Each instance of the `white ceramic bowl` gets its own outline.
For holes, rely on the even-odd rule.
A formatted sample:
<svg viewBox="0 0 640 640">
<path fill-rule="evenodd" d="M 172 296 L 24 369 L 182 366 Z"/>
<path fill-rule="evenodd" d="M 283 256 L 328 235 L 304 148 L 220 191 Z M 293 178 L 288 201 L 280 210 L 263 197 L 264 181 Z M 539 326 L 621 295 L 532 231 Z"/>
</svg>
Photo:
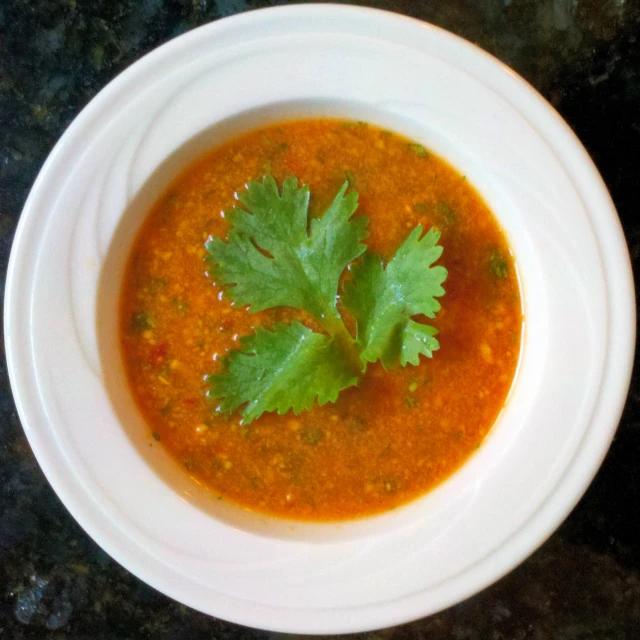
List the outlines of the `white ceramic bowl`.
<svg viewBox="0 0 640 640">
<path fill-rule="evenodd" d="M 308 5 L 264 10 L 218 21 L 182 36 L 144 57 L 107 86 L 69 127 L 40 172 L 20 220 L 11 257 L 5 307 L 6 350 L 15 398 L 27 436 L 49 481 L 75 518 L 108 553 L 139 577 L 175 599 L 215 616 L 264 629 L 308 633 L 349 632 L 393 625 L 433 613 L 480 590 L 514 567 L 546 539 L 579 499 L 603 459 L 620 416 L 629 381 L 635 330 L 633 286 L 627 250 L 616 213 L 603 182 L 579 141 L 549 105 L 511 70 L 469 43 L 433 26 L 385 12 L 337 6 Z M 153 448 L 124 382 L 117 332 L 117 298 L 126 255 L 147 208 L 188 160 L 239 131 L 286 118 L 324 114 L 369 121 L 411 136 L 451 162 L 481 191 L 505 229 L 517 258 L 527 319 L 522 356 L 511 398 L 484 446 L 458 473 L 422 499 L 382 516 L 339 525 L 303 525 L 254 516 L 227 505 L 213 504 L 157 446 Z"/>
</svg>

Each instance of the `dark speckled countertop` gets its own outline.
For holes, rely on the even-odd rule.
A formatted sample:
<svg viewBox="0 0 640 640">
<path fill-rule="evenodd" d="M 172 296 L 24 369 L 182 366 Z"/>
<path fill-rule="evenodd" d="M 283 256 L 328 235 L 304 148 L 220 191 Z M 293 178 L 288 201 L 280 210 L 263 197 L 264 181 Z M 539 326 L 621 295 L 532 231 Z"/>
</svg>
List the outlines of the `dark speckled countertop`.
<svg viewBox="0 0 640 640">
<path fill-rule="evenodd" d="M 637 278 L 640 259 L 640 216 L 637 202 L 640 184 L 640 0 L 372 0 L 369 4 L 431 21 L 476 43 L 518 71 L 550 101 L 576 131 L 604 176 L 622 220 Z M 0 364 L 0 639 L 95 640 L 241 638 L 276 636 L 213 619 L 175 603 L 136 579 L 112 560 L 81 530 L 53 493 L 33 457 L 16 414 L 9 385 L 2 341 Z M 525 563 L 485 592 L 437 615 L 404 626 L 363 635 L 373 638 L 412 638 L 430 640 L 640 640 L 640 528 L 636 519 L 640 498 L 640 378 L 636 369 L 627 405 L 614 443 L 591 488 L 557 533 Z M 4 279 L 14 230 L 30 187 L 52 146 L 81 108 L 115 75 L 152 48 L 198 25 L 245 10 L 282 2 L 267 0 L 0 0 L 0 270 Z"/>
</svg>

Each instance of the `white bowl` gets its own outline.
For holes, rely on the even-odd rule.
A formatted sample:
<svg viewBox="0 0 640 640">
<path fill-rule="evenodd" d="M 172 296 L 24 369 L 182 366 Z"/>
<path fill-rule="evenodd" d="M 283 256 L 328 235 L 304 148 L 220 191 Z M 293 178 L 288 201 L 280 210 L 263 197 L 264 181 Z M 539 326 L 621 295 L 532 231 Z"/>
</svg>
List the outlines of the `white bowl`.
<svg viewBox="0 0 640 640">
<path fill-rule="evenodd" d="M 579 499 L 602 461 L 619 420 L 630 377 L 635 331 L 633 286 L 627 250 L 616 213 L 603 182 L 579 141 L 553 109 L 513 72 L 473 45 L 433 26 L 386 12 L 338 6 L 309 5 L 263 10 L 221 20 L 181 36 L 141 59 L 106 87 L 74 121 L 50 155 L 33 188 L 20 221 L 10 261 L 5 308 L 6 351 L 16 403 L 29 441 L 49 481 L 75 518 L 108 553 L 142 579 L 177 600 L 215 616 L 254 627 L 302 633 L 352 632 L 393 625 L 433 613 L 482 589 L 519 563 L 549 536 Z M 125 386 L 118 345 L 117 299 L 125 259 L 145 212 L 173 176 L 202 150 L 251 127 L 291 117 L 324 114 L 369 121 L 410 136 L 453 163 L 483 195 L 502 224 L 516 254 L 527 320 L 521 362 L 510 400 L 484 446 L 458 473 L 425 497 L 385 515 L 338 525 L 302 525 L 248 514 L 232 506 L 215 504 L 157 447 L 149 447 L 148 434 Z"/>
</svg>

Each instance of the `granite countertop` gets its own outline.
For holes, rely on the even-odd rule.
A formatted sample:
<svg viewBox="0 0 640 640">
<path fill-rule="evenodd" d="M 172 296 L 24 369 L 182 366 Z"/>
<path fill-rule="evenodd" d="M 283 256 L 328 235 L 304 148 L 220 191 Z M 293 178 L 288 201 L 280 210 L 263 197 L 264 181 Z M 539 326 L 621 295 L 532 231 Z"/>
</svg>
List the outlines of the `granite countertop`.
<svg viewBox="0 0 640 640">
<path fill-rule="evenodd" d="M 76 524 L 48 485 L 27 443 L 14 407 L 7 376 L 3 339 L 0 374 L 0 637 L 11 639 L 127 640 L 137 638 L 185 640 L 279 636 L 251 630 L 194 612 L 146 586 L 108 557 Z M 425 19 L 479 44 L 524 76 L 558 109 L 580 137 L 603 175 L 619 211 L 636 272 L 640 263 L 640 219 L 637 208 L 640 150 L 640 0 L 373 0 L 368 4 Z M 612 448 L 587 494 L 555 535 L 522 565 L 486 591 L 440 614 L 400 627 L 363 635 L 373 638 L 422 638 L 430 640 L 637 640 L 640 636 L 640 534 L 633 518 L 640 500 L 640 378 L 636 368 L 627 405 Z M 152 48 L 198 25 L 242 11 L 281 2 L 269 0 L 2 0 L 0 7 L 0 269 L 4 280 L 14 230 L 30 187 L 51 148 L 80 109 L 115 75 Z"/>
</svg>

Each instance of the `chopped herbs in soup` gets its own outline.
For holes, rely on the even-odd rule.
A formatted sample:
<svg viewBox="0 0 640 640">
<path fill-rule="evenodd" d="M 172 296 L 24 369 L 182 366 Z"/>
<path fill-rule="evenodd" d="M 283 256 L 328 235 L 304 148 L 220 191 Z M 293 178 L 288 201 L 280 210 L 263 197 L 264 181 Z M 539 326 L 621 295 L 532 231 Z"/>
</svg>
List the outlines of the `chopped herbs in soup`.
<svg viewBox="0 0 640 640">
<path fill-rule="evenodd" d="M 315 119 L 281 123 L 252 132 L 218 147 L 189 167 L 154 206 L 135 242 L 124 280 L 121 305 L 121 339 L 126 370 L 134 397 L 149 426 L 150 438 L 169 452 L 196 479 L 217 495 L 251 510 L 296 519 L 332 521 L 376 514 L 413 500 L 450 476 L 482 443 L 505 403 L 519 358 L 522 322 L 520 295 L 513 259 L 504 235 L 489 209 L 464 177 L 424 147 L 398 135 L 361 122 Z"/>
</svg>

